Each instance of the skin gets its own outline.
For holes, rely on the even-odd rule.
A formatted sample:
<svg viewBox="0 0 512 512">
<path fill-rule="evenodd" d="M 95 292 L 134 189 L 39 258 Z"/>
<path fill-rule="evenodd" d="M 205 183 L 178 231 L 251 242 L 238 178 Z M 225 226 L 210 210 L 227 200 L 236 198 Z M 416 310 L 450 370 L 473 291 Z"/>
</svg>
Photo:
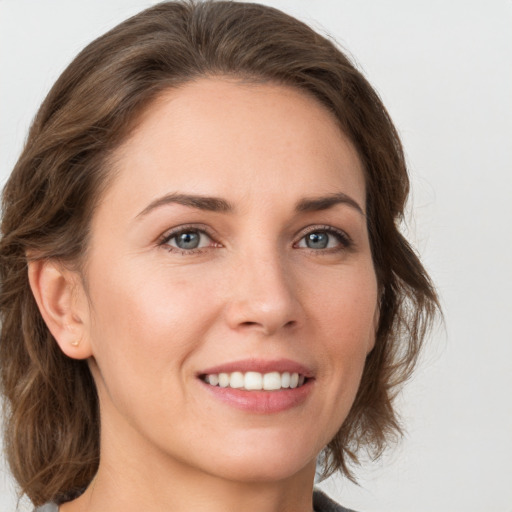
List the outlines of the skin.
<svg viewBox="0 0 512 512">
<path fill-rule="evenodd" d="M 79 499 L 61 506 L 61 512 L 138 511 L 310 511 L 316 456 L 340 428 L 354 399 L 367 355 L 373 348 L 378 317 L 377 286 L 366 225 L 364 176 L 358 154 L 324 106 L 300 91 L 282 85 L 241 83 L 234 80 L 210 77 L 166 92 L 146 110 L 137 128 L 115 154 L 116 174 L 93 216 L 90 245 L 82 276 L 51 262 L 34 262 L 30 269 L 31 284 L 44 317 L 63 351 L 71 357 L 88 359 L 98 390 L 101 412 L 101 461 L 96 479 Z M 270 415 L 243 411 L 212 396 L 197 376 L 204 368 L 248 358 L 293 360 L 311 369 L 314 378 L 307 398 L 296 406 Z M 218 197 L 232 205 L 232 211 L 211 211 L 169 202 L 147 209 L 165 195 L 178 193 Z M 180 250 L 168 233 L 178 227 L 206 232 L 197 251 Z M 343 193 L 355 204 L 341 202 L 321 210 L 297 211 L 299 201 Z M 326 234 L 330 244 L 325 249 L 309 248 L 304 237 L 308 231 Z"/>
</svg>

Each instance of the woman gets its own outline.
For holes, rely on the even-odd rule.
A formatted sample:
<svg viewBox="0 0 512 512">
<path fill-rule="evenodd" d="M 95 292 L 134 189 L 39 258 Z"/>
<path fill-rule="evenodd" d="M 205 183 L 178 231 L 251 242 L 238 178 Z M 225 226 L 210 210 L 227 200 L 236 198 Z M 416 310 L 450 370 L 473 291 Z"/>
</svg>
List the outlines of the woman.
<svg viewBox="0 0 512 512">
<path fill-rule="evenodd" d="M 400 429 L 391 403 L 398 387 L 410 374 L 437 304 L 435 292 L 421 264 L 397 228 L 408 192 L 408 179 L 399 138 L 379 98 L 359 72 L 333 44 L 298 21 L 274 9 L 253 4 L 167 2 L 140 13 L 89 45 L 59 78 L 36 116 L 25 148 L 4 190 L 1 250 L 2 384 L 7 401 L 6 443 L 11 469 L 21 488 L 41 511 L 218 510 L 299 511 L 344 510 L 313 489 L 317 455 L 323 451 L 326 475 L 338 470 L 350 477 L 362 450 L 377 456 Z"/>
</svg>

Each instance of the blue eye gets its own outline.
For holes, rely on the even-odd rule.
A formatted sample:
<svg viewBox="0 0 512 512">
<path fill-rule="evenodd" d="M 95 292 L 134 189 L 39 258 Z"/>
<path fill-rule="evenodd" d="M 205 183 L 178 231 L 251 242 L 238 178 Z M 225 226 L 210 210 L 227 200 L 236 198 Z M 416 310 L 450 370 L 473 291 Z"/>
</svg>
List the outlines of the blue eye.
<svg viewBox="0 0 512 512">
<path fill-rule="evenodd" d="M 314 232 L 306 235 L 305 240 L 306 246 L 313 249 L 323 249 L 328 247 L 329 241 L 329 235 L 324 232 Z"/>
<path fill-rule="evenodd" d="M 200 230 L 189 229 L 176 233 L 172 233 L 166 237 L 162 244 L 167 245 L 172 249 L 173 248 L 179 249 L 185 251 L 192 251 L 192 250 L 206 247 L 211 244 L 212 240 L 207 234 Z"/>
<path fill-rule="evenodd" d="M 333 228 L 325 229 L 318 229 L 314 231 L 311 231 L 302 237 L 298 242 L 297 247 L 318 250 L 342 248 L 343 247 L 348 248 L 351 244 L 350 239 L 344 233 Z"/>
<path fill-rule="evenodd" d="M 182 233 L 174 237 L 177 247 L 184 249 L 194 249 L 198 247 L 200 242 L 200 234 L 193 232 L 189 232 L 185 233 Z"/>
</svg>

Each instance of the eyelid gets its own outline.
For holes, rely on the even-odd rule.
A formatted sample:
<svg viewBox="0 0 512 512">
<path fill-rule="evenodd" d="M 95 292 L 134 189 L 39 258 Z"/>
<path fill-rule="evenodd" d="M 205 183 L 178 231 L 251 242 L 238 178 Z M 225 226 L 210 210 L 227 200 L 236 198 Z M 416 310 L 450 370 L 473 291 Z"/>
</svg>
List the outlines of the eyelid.
<svg viewBox="0 0 512 512">
<path fill-rule="evenodd" d="M 157 246 L 166 246 L 166 249 L 189 253 L 197 252 L 205 249 L 204 247 L 200 248 L 185 250 L 168 245 L 168 242 L 179 234 L 189 231 L 197 231 L 207 236 L 216 246 L 220 247 L 222 245 L 217 242 L 213 230 L 209 226 L 202 224 L 183 224 L 167 230 L 157 238 Z"/>
<path fill-rule="evenodd" d="M 200 252 L 208 247 L 184 250 L 167 244 L 171 239 L 184 232 L 191 231 L 195 231 L 200 232 L 208 237 L 213 243 L 215 248 L 223 246 L 215 239 L 217 238 L 213 231 L 208 225 L 191 223 L 177 226 L 167 230 L 157 238 L 157 246 L 166 246 L 165 249 L 191 254 L 195 252 Z M 337 237 L 343 249 L 349 249 L 353 248 L 354 243 L 351 237 L 343 230 L 330 225 L 319 224 L 317 225 L 311 225 L 304 228 L 297 234 L 295 242 L 293 244 L 294 248 L 306 236 L 311 233 L 318 232 L 325 232 Z M 333 252 L 341 248 L 327 248 L 325 249 L 311 249 L 315 253 L 323 252 Z"/>
<path fill-rule="evenodd" d="M 331 225 L 312 225 L 307 227 L 300 231 L 295 242 L 294 241 L 294 246 L 300 242 L 303 238 L 309 234 L 317 232 L 326 232 L 333 235 L 337 237 L 344 249 L 349 249 L 353 247 L 354 243 L 351 237 L 343 230 L 335 227 Z M 316 252 L 321 252 L 321 249 L 311 249 Z M 330 249 L 323 249 L 324 252 L 335 248 Z"/>
</svg>

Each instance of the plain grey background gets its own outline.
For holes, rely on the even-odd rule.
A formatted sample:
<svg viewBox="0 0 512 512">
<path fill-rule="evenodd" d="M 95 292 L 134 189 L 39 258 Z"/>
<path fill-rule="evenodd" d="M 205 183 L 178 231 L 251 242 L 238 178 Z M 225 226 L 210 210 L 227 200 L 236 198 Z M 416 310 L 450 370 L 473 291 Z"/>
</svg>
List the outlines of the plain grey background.
<svg viewBox="0 0 512 512">
<path fill-rule="evenodd" d="M 262 2 L 285 10 L 335 38 L 351 54 L 382 97 L 403 138 L 413 183 L 408 222 L 404 229 L 415 244 L 439 289 L 447 324 L 434 332 L 418 372 L 398 401 L 408 432 L 404 441 L 381 461 L 369 463 L 359 472 L 360 488 L 334 476 L 322 486 L 343 504 L 361 511 L 402 512 L 512 512 L 512 47 L 512 4 L 511 0 L 270 0 Z M 28 126 L 46 92 L 66 65 L 83 46 L 125 18 L 156 2 L 148 0 L 0 0 L 0 180 L 3 185 L 20 151 Z M 10 512 L 16 508 L 16 495 L 7 468 L 0 466 L 0 510 Z"/>
</svg>

